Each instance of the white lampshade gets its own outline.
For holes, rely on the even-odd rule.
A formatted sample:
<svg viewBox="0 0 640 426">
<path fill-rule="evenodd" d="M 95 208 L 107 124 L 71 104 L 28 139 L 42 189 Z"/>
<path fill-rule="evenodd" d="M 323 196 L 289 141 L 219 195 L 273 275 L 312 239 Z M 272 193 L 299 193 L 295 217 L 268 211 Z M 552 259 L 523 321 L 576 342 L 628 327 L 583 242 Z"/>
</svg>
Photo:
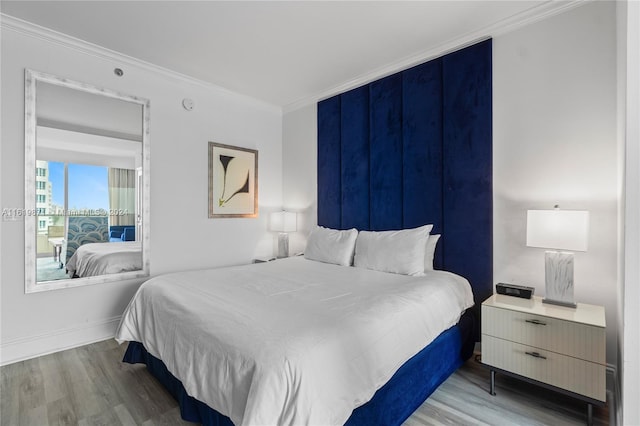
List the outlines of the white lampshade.
<svg viewBox="0 0 640 426">
<path fill-rule="evenodd" d="M 277 212 L 271 213 L 270 219 L 271 221 L 271 225 L 270 230 L 278 232 L 295 232 L 297 229 L 297 214 L 294 212 L 281 211 Z"/>
<path fill-rule="evenodd" d="M 589 211 L 565 210 L 553 209 L 555 210 L 528 210 L 527 215 L 527 246 L 572 251 L 587 251 L 588 243 Z"/>
</svg>

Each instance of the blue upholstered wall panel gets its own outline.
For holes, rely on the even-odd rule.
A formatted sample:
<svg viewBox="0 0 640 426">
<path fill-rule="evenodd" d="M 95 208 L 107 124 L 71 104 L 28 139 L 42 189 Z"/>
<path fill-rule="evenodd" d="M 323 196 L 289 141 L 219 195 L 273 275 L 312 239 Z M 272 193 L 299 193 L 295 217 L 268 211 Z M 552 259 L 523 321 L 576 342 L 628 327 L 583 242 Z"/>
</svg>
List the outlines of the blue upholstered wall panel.
<svg viewBox="0 0 640 426">
<path fill-rule="evenodd" d="M 318 193 L 318 224 L 335 229 L 341 229 L 341 125 L 341 108 L 340 97 L 334 97 L 318 103 L 317 115 L 318 119 Z"/>
<path fill-rule="evenodd" d="M 492 293 L 492 137 L 491 40 L 487 40 L 318 103 L 318 224 L 334 228 L 350 228 L 381 230 L 409 228 L 433 222 L 435 233 L 443 234 L 436 252 L 435 266 L 460 274 L 471 281 L 477 303 Z"/>
<path fill-rule="evenodd" d="M 437 59 L 402 72 L 403 89 L 403 228 L 412 228 L 430 223 L 434 225 L 433 233 L 442 233 L 442 99 L 442 59 Z M 434 261 L 436 268 L 442 268 L 442 244 L 439 244 Z"/>
<path fill-rule="evenodd" d="M 377 230 L 401 229 L 403 225 L 403 157 L 402 150 L 403 146 L 402 135 L 402 78 L 400 73 L 385 78 L 369 84 L 370 96 L 370 212 L 370 230 Z"/>
<path fill-rule="evenodd" d="M 370 201 L 369 192 L 369 91 L 367 85 L 344 93 L 341 97 L 341 146 L 341 170 L 342 192 L 341 196 L 342 208 L 341 227 L 347 229 L 351 228 L 362 229 L 369 229 L 369 205 Z"/>
<path fill-rule="evenodd" d="M 474 294 L 476 303 L 480 303 L 492 293 L 492 101 L 492 66 L 491 39 L 443 57 L 443 121 L 444 151 L 443 162 L 445 226 L 443 232 L 448 236 L 444 248 L 444 269 L 455 271 L 474 283 Z"/>
</svg>

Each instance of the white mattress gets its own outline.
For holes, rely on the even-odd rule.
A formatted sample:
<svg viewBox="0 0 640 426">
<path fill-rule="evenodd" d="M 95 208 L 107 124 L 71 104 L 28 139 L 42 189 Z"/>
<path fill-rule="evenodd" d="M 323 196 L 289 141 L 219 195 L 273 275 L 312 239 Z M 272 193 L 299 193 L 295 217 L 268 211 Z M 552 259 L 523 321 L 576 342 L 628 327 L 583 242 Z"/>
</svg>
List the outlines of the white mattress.
<svg viewBox="0 0 640 426">
<path fill-rule="evenodd" d="M 470 284 L 463 278 L 447 272 L 434 271 L 421 278 L 320 263 L 297 257 L 259 264 L 165 275 L 151 279 L 142 285 L 125 311 L 116 334 L 117 341 L 139 341 L 154 356 L 163 360 L 169 371 L 180 380 L 189 394 L 230 418 L 237 425 L 344 424 L 354 409 L 367 402 L 401 365 L 427 345 L 443 331 L 455 324 L 464 310 L 474 304 Z"/>
<path fill-rule="evenodd" d="M 132 241 L 130 242 L 116 242 L 92 243 L 81 245 L 74 253 L 67 263 L 66 268 L 70 277 L 76 276 L 83 277 L 110 274 L 139 270 L 142 270 L 142 253 L 141 248 L 143 244 L 139 241 Z"/>
</svg>

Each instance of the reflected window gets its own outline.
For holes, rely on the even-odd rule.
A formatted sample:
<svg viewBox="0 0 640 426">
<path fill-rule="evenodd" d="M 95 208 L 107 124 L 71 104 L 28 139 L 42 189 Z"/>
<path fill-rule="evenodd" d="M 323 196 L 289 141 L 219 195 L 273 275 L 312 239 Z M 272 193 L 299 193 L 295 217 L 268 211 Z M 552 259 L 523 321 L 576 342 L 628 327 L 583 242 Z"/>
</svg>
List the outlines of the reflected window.
<svg viewBox="0 0 640 426">
<path fill-rule="evenodd" d="M 119 228 L 126 227 L 136 228 L 136 211 L 138 191 L 137 170 L 107 166 L 43 160 L 37 160 L 39 170 L 36 185 L 36 209 L 38 217 L 37 255 L 39 259 L 38 280 L 66 279 L 64 267 L 78 247 L 87 243 L 108 243 L 111 236 L 109 230 L 115 225 Z M 135 231 L 126 234 L 132 240 L 136 240 Z"/>
<path fill-rule="evenodd" d="M 108 167 L 82 164 L 68 164 L 68 188 L 66 188 L 68 200 L 69 215 L 82 215 L 86 216 L 99 215 L 97 216 L 105 215 L 109 207 L 108 184 Z"/>
</svg>

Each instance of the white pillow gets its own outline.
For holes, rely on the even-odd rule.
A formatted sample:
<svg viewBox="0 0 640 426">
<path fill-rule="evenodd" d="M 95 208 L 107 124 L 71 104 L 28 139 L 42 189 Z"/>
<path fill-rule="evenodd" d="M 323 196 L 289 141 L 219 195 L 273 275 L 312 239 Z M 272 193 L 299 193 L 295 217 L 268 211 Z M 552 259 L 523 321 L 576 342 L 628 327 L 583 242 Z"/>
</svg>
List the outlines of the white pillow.
<svg viewBox="0 0 640 426">
<path fill-rule="evenodd" d="M 437 243 L 440 238 L 441 234 L 431 234 L 428 238 L 426 245 L 424 263 L 424 270 L 427 271 L 433 270 L 433 266 L 434 256 L 436 248 Z"/>
<path fill-rule="evenodd" d="M 306 259 L 345 266 L 351 266 L 352 263 L 356 240 L 358 233 L 355 228 L 347 230 L 337 230 L 318 226 L 312 230 L 308 238 L 304 256 Z"/>
<path fill-rule="evenodd" d="M 357 240 L 354 266 L 374 270 L 416 276 L 424 275 L 425 265 L 425 255 L 427 240 L 433 225 L 425 225 L 421 227 L 403 230 L 374 232 L 366 231 L 359 232 Z"/>
</svg>

